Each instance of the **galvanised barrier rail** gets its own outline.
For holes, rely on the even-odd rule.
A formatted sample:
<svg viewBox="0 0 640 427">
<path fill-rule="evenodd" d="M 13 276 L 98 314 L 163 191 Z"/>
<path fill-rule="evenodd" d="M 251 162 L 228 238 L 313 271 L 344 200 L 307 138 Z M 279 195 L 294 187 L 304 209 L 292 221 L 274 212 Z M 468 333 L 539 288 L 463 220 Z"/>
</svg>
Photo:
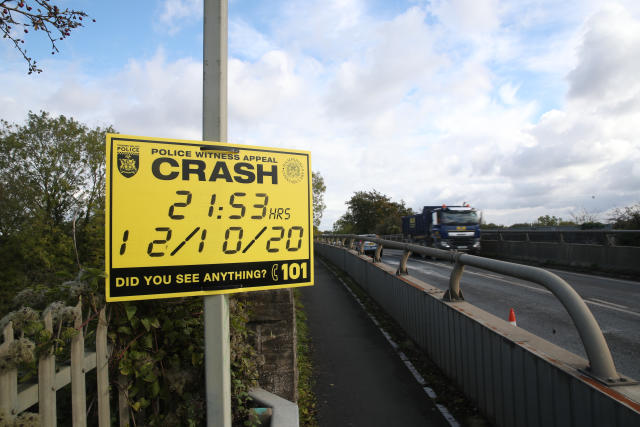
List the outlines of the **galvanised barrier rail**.
<svg viewBox="0 0 640 427">
<path fill-rule="evenodd" d="M 582 341 L 590 364 L 588 374 L 608 385 L 615 385 L 629 381 L 617 373 L 610 351 L 607 345 L 603 334 L 593 315 L 583 300 L 568 283 L 556 275 L 544 269 L 486 258 L 456 252 L 446 251 L 414 244 L 397 242 L 368 236 L 365 240 L 377 243 L 377 248 L 374 261 L 380 261 L 380 253 L 385 248 L 402 249 L 404 252 L 397 274 L 407 274 L 406 264 L 410 255 L 414 253 L 450 261 L 454 266 L 449 281 L 449 289 L 443 297 L 448 301 L 460 301 L 464 299 L 460 287 L 460 282 L 465 266 L 471 266 L 530 281 L 541 285 L 552 292 L 565 308 L 572 319 Z M 341 235 L 322 235 L 321 239 L 340 241 L 344 246 L 345 240 L 349 241 L 348 245 L 351 249 L 355 242 L 363 240 L 363 236 L 345 234 Z"/>
<path fill-rule="evenodd" d="M 463 300 L 459 291 L 459 277 L 464 269 L 460 266 L 452 276 L 450 289 L 446 293 L 410 275 L 400 274 L 412 249 L 425 255 L 471 265 L 469 256 L 374 238 L 365 238 L 387 248 L 397 248 L 405 250 L 400 269 L 378 262 L 381 248 L 373 258 L 361 256 L 348 248 L 363 237 L 352 235 L 332 236 L 320 236 L 315 245 L 315 251 L 352 277 L 384 310 L 392 316 L 411 338 L 478 407 L 496 426 L 604 426 L 640 426 L 640 385 L 615 373 L 613 364 L 604 363 L 603 372 L 613 371 L 611 378 L 598 375 L 598 380 L 594 379 L 594 366 L 600 362 L 586 360 L 476 307 Z"/>
</svg>

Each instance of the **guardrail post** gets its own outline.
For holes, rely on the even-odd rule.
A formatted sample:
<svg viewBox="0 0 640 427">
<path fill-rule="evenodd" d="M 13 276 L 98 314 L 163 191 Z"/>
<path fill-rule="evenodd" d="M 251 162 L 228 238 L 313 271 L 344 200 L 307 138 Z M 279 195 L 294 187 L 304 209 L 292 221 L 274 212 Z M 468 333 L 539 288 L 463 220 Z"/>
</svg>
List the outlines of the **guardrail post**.
<svg viewBox="0 0 640 427">
<path fill-rule="evenodd" d="M 396 270 L 396 275 L 406 275 L 408 274 L 407 263 L 409 257 L 411 256 L 412 252 L 409 250 L 405 250 L 402 257 L 397 272 Z"/>
<path fill-rule="evenodd" d="M 382 261 L 381 260 L 381 256 L 382 250 L 383 248 L 381 244 L 378 244 L 376 250 L 373 260 L 374 263 Z"/>
<path fill-rule="evenodd" d="M 455 264 L 450 276 L 449 283 L 449 289 L 445 293 L 442 299 L 449 302 L 464 301 L 464 297 L 460 288 L 460 282 L 464 269 L 464 265 L 460 261 L 460 254 L 456 254 L 455 259 Z"/>
</svg>

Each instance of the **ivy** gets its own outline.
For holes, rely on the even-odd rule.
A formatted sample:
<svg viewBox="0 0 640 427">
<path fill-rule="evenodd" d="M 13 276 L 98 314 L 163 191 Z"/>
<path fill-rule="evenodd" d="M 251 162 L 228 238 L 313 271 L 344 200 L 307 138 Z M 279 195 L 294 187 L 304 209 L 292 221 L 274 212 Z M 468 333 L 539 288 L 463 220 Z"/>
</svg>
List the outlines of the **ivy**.
<svg viewBox="0 0 640 427">
<path fill-rule="evenodd" d="M 202 298 L 186 298 L 161 301 L 138 301 L 107 304 L 108 338 L 112 350 L 109 363 L 113 391 L 118 390 L 117 380 L 122 374 L 126 379 L 126 393 L 133 425 L 181 425 L 194 426 L 204 424 L 206 417 L 206 399 L 205 395 L 203 305 Z M 17 338 L 7 351 L 0 354 L 0 370 L 19 368 L 21 382 L 37 379 L 37 356 L 53 352 L 58 363 L 68 363 L 71 339 L 80 332 L 73 327 L 73 305 L 82 295 L 85 338 L 88 347 L 94 345 L 97 315 L 104 297 L 95 291 L 102 291 L 95 284 L 103 279 L 102 271 L 85 269 L 72 281 L 63 283 L 56 289 L 38 287 L 28 288 L 16 295 L 14 305 L 32 296 L 37 303 L 35 308 L 24 306 L 8 314 L 0 322 L 0 328 L 11 321 Z M 231 347 L 232 411 L 234 425 L 254 426 L 259 425 L 248 393 L 251 388 L 257 386 L 259 359 L 254 348 L 248 344 L 249 330 L 246 325 L 249 318 L 248 303 L 232 298 L 230 302 L 230 335 Z M 49 332 L 45 327 L 41 317 L 45 309 L 51 310 L 54 329 Z M 45 306 L 46 299 L 60 296 L 69 291 L 67 298 Z M 116 391 L 111 398 L 117 399 Z"/>
<path fill-rule="evenodd" d="M 251 399 L 248 391 L 258 385 L 257 379 L 259 375 L 258 368 L 263 362 L 258 356 L 256 350 L 247 342 L 250 332 L 247 326 L 250 315 L 250 308 L 247 301 L 239 299 L 230 299 L 230 348 L 231 376 L 232 412 L 234 423 L 247 426 L 258 426 L 259 422 L 257 415 L 252 409 Z"/>
</svg>

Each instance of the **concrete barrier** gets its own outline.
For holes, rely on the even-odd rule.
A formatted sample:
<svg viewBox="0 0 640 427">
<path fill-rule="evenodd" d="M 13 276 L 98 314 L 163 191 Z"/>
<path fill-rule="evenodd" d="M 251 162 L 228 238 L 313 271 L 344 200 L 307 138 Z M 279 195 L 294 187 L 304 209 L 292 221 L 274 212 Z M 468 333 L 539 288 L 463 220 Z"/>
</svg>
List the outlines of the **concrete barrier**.
<svg viewBox="0 0 640 427">
<path fill-rule="evenodd" d="M 640 426 L 640 385 L 609 387 L 585 375 L 584 370 L 589 364 L 586 360 L 465 302 L 446 302 L 442 300 L 444 292 L 411 276 L 397 276 L 393 267 L 380 263 L 372 263 L 370 257 L 360 256 L 345 248 L 316 243 L 316 252 L 350 275 L 377 303 L 385 309 L 423 350 L 478 406 L 489 420 L 499 426 L 567 426 Z"/>
<path fill-rule="evenodd" d="M 495 258 L 527 261 L 551 265 L 576 267 L 625 274 L 640 275 L 640 247 L 628 246 L 615 246 L 584 244 L 576 244 L 556 242 L 509 241 L 507 240 L 482 240 L 481 255 Z"/>
<path fill-rule="evenodd" d="M 297 404 L 289 401 L 269 392 L 259 388 L 250 390 L 249 395 L 253 398 L 256 403 L 272 409 L 272 414 L 270 418 L 269 425 L 272 427 L 299 427 L 299 413 Z"/>
</svg>

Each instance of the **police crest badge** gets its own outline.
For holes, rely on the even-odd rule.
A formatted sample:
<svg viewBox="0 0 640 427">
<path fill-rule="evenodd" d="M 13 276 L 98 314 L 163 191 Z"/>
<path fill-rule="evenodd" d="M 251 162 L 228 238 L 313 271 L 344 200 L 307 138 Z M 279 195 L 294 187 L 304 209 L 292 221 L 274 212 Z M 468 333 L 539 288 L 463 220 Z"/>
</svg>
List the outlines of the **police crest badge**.
<svg viewBox="0 0 640 427">
<path fill-rule="evenodd" d="M 295 184 L 301 181 L 304 176 L 305 170 L 301 162 L 296 159 L 292 158 L 288 158 L 284 163 L 283 172 L 284 178 L 290 183 Z"/>
<path fill-rule="evenodd" d="M 139 168 L 139 147 L 130 145 L 118 145 L 117 148 L 117 154 L 118 170 L 124 177 L 129 178 L 135 175 Z"/>
</svg>

